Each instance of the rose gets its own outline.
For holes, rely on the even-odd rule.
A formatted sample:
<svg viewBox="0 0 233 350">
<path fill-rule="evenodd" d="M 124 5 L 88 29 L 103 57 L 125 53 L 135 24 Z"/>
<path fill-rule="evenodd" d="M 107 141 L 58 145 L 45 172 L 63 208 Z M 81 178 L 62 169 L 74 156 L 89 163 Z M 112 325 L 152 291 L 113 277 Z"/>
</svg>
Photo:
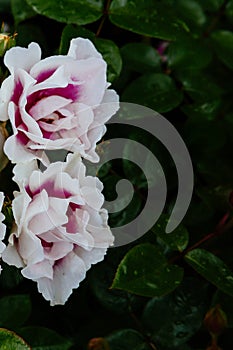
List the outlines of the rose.
<svg viewBox="0 0 233 350">
<path fill-rule="evenodd" d="M 101 55 L 88 39 L 77 38 L 72 40 L 67 56 L 59 55 L 46 58 L 41 60 L 41 51 L 38 44 L 32 42 L 27 48 L 15 47 L 10 49 L 3 59 L 11 74 L 3 83 L 0 92 L 0 119 L 4 121 L 10 118 L 14 134 L 8 138 L 5 144 L 5 152 L 13 163 L 26 161 L 38 158 L 48 165 L 48 160 L 43 150 L 48 149 L 52 150 L 63 149 L 79 153 L 84 157 L 94 162 L 98 161 L 98 157 L 95 151 L 96 142 L 100 140 L 106 130 L 104 124 L 118 109 L 118 96 L 115 91 L 107 89 L 109 85 L 106 81 L 106 64 Z"/>
<path fill-rule="evenodd" d="M 5 236 L 6 228 L 5 224 L 3 224 L 3 219 L 4 221 L 5 217 L 0 211 L 0 258 L 5 248 L 5 244 L 1 241 L 3 240 Z M 2 192 L 0 192 L 0 210 L 2 210 L 3 203 L 4 199 L 4 196 Z M 0 273 L 1 271 L 1 265 L 0 267 Z"/>
<path fill-rule="evenodd" d="M 12 203 L 13 214 L 15 219 L 15 226 L 9 238 L 9 243 L 3 254 L 3 260 L 9 264 L 19 267 L 23 267 L 22 273 L 24 277 L 31 279 L 38 283 L 38 289 L 43 295 L 46 300 L 50 300 L 51 305 L 64 304 L 74 288 L 78 287 L 80 282 L 85 278 L 86 271 L 94 264 L 102 260 L 108 247 L 113 244 L 113 236 L 107 223 L 108 216 L 106 209 L 101 209 L 104 199 L 101 193 L 103 186 L 98 178 L 85 175 L 85 167 L 78 154 L 68 154 L 66 162 L 57 162 L 50 164 L 43 173 L 38 168 L 35 160 L 28 163 L 18 163 L 14 169 L 14 179 L 19 186 L 20 192 L 14 192 L 15 197 Z"/>
<path fill-rule="evenodd" d="M 3 151 L 3 147 L 6 139 L 8 135 L 6 128 L 2 125 L 0 123 L 0 171 L 2 171 L 6 166 L 8 162 L 8 158 L 5 155 Z"/>
</svg>

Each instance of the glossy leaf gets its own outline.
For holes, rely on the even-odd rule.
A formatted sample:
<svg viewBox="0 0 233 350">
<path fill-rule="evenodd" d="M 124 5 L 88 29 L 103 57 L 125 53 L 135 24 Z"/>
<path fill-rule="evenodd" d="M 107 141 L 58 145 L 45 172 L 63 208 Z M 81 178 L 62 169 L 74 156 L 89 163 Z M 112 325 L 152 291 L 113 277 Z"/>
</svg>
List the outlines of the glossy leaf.
<svg viewBox="0 0 233 350">
<path fill-rule="evenodd" d="M 158 237 L 161 240 L 169 247 L 169 249 L 182 252 L 187 246 L 189 241 L 189 236 L 188 232 L 184 226 L 180 225 L 171 233 L 167 234 L 165 231 L 165 229 L 169 220 L 166 216 L 162 216 L 152 229 L 152 230 Z"/>
<path fill-rule="evenodd" d="M 190 265 L 199 273 L 205 278 L 221 290 L 227 294 L 233 296 L 233 273 L 223 261 L 219 258 L 213 254 L 206 250 L 198 248 L 189 252 L 185 255 L 185 259 L 188 263 Z"/>
<path fill-rule="evenodd" d="M 121 289 L 136 294 L 149 297 L 165 295 L 175 289 L 180 283 L 183 277 L 183 269 L 177 266 L 168 264 L 163 254 L 158 247 L 154 246 L 155 245 L 145 243 L 132 248 L 125 256 L 119 265 L 111 288 Z"/>
<path fill-rule="evenodd" d="M 228 68 L 233 69 L 233 64 L 232 60 L 233 52 L 233 32 L 232 32 L 225 30 L 220 30 L 212 33 L 211 37 L 213 41 L 213 46 L 217 55 L 219 58 Z"/>
<path fill-rule="evenodd" d="M 131 349 L 140 350 L 150 350 L 150 346 L 146 344 L 145 340 L 141 334 L 135 330 L 131 329 L 124 329 L 113 333 L 106 337 L 106 339 L 109 345 L 111 350 L 127 350 Z"/>
<path fill-rule="evenodd" d="M 60 335 L 56 332 L 47 328 L 42 327 L 30 326 L 31 327 L 26 327 L 21 329 L 20 331 L 20 335 L 32 346 L 33 350 L 67 350 L 71 347 L 72 343 L 70 340 L 66 339 Z"/>
<path fill-rule="evenodd" d="M 196 70 L 198 71 L 192 70 L 184 70 L 179 72 L 177 75 L 178 80 L 180 80 L 183 85 L 183 88 L 194 101 L 200 103 L 205 103 L 214 100 L 218 98 L 223 94 L 223 90 L 221 86 L 215 81 L 213 76 L 209 75 L 202 71 Z"/>
<path fill-rule="evenodd" d="M 11 3 L 12 13 L 14 17 L 14 20 L 16 25 L 21 22 L 36 15 L 37 13 L 30 7 L 26 1 L 27 0 L 11 0 Z"/>
<path fill-rule="evenodd" d="M 113 0 L 110 7 L 110 20 L 116 25 L 139 34 L 142 34 L 166 40 L 175 39 L 185 32 L 189 31 L 189 29 L 184 22 L 177 17 L 173 7 L 156 0 L 136 0 L 132 1 L 128 0 L 124 1 L 118 0 Z"/>
<path fill-rule="evenodd" d="M 9 295 L 11 296 L 7 296 L 0 299 L 0 326 L 3 327 L 10 328 L 14 328 L 23 325 L 28 318 L 29 318 L 31 311 L 31 303 L 30 299 L 28 295 Z"/>
<path fill-rule="evenodd" d="M 3 328 L 0 328 L 0 350 L 31 350 L 31 347 L 28 345 L 26 343 L 23 339 L 13 332 Z"/>
<path fill-rule="evenodd" d="M 113 41 L 105 39 L 97 39 L 93 41 L 98 51 L 102 54 L 104 59 L 107 63 L 108 67 L 107 75 L 108 79 L 109 82 L 113 82 L 119 75 L 121 71 L 122 65 L 122 61 L 121 57 L 120 52 L 117 46 Z"/>
<path fill-rule="evenodd" d="M 149 71 L 154 72 L 162 71 L 161 70 L 161 58 L 155 48 L 149 45 L 142 43 L 130 43 L 128 44 L 127 44 L 121 48 L 121 54 L 125 65 L 130 69 L 137 72 L 141 73 L 145 73 Z"/>
<path fill-rule="evenodd" d="M 131 102 L 143 105 L 151 108 L 160 113 L 167 112 L 173 109 L 178 106 L 181 102 L 183 98 L 183 94 L 176 86 L 173 80 L 168 76 L 164 74 L 149 73 L 143 75 L 137 79 L 132 82 L 125 90 L 122 96 L 123 101 L 127 102 Z"/>
<path fill-rule="evenodd" d="M 81 25 L 91 23 L 97 20 L 102 16 L 103 6 L 103 0 L 68 0 L 64 1 L 50 0 L 27 0 L 28 4 L 37 12 L 40 14 L 58 21 L 68 23 L 75 23 Z"/>
<path fill-rule="evenodd" d="M 207 299 L 207 286 L 196 279 L 192 278 L 187 278 L 172 294 L 159 298 L 154 298 L 149 301 L 146 306 L 143 313 L 142 319 L 144 327 L 150 332 L 152 340 L 154 340 L 155 344 L 159 344 L 162 349 L 182 349 L 182 345 L 187 342 L 188 339 L 195 334 L 197 330 L 201 327 L 204 316 L 207 308 L 205 304 Z"/>
<path fill-rule="evenodd" d="M 179 41 L 172 43 L 168 46 L 168 62 L 172 69 L 181 69 L 185 66 L 185 69 L 200 69 L 206 67 L 210 63 L 212 56 L 210 49 L 204 44 L 206 44 L 203 40 L 193 39 L 189 37 Z"/>
</svg>

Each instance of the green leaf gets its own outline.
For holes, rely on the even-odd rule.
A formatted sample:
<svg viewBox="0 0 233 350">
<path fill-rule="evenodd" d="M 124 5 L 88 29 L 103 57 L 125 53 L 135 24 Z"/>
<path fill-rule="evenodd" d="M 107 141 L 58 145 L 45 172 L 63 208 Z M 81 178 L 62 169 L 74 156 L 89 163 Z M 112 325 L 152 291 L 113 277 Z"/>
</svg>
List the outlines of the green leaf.
<svg viewBox="0 0 233 350">
<path fill-rule="evenodd" d="M 30 299 L 28 295 L 9 295 L 11 296 L 7 296 L 0 299 L 0 326 L 10 328 L 14 328 L 22 325 L 26 322 L 30 315 L 31 311 L 31 303 Z"/>
<path fill-rule="evenodd" d="M 226 8 L 226 14 L 228 18 L 229 18 L 232 23 L 233 23 L 233 0 L 229 0 L 231 1 L 228 1 Z"/>
<path fill-rule="evenodd" d="M 183 225 L 179 225 L 172 233 L 166 234 L 165 229 L 169 220 L 170 219 L 163 215 L 152 229 L 152 233 L 153 231 L 171 250 L 178 251 L 182 252 L 187 246 L 189 241 L 189 236 L 188 232 L 184 226 Z"/>
<path fill-rule="evenodd" d="M 23 281 L 23 277 L 19 269 L 14 266 L 11 266 L 3 262 L 1 262 L 2 270 L 0 277 L 0 286 L 1 290 L 5 289 L 9 289 L 13 288 L 17 286 Z"/>
<path fill-rule="evenodd" d="M 175 3 L 177 12 L 179 16 L 189 27 L 192 31 L 192 32 L 197 30 L 205 24 L 206 20 L 206 16 L 201 5 L 195 0 L 177 0 Z"/>
<path fill-rule="evenodd" d="M 131 43 L 124 45 L 121 49 L 121 53 L 123 60 L 124 64 L 126 65 L 128 69 L 141 73 L 145 73 L 149 71 L 154 72 L 161 71 L 161 58 L 156 49 L 149 45 L 142 43 Z"/>
<path fill-rule="evenodd" d="M 149 297 L 165 295 L 175 289 L 180 283 L 183 277 L 183 269 L 177 266 L 168 264 L 162 252 L 154 245 L 145 243 L 132 248 L 125 256 L 119 265 L 111 288 L 115 288 L 125 290 L 135 294 Z"/>
<path fill-rule="evenodd" d="M 129 308 L 136 306 L 140 302 L 140 297 L 129 294 L 123 291 L 110 289 L 109 288 L 113 279 L 115 271 L 115 267 L 110 264 L 106 264 L 106 262 L 97 265 L 92 268 L 89 275 L 89 281 L 91 289 L 98 300 L 103 306 L 105 308 L 117 314 L 126 314 L 129 312 Z"/>
<path fill-rule="evenodd" d="M 124 329 L 115 332 L 106 337 L 106 339 L 109 345 L 111 350 L 130 350 L 128 349 L 137 350 L 150 350 L 151 348 L 146 344 L 144 339 L 142 335 L 138 332 L 132 329 Z"/>
<path fill-rule="evenodd" d="M 110 7 L 110 20 L 116 25 L 125 29 L 136 33 L 167 40 L 174 40 L 185 32 L 189 30 L 184 22 L 177 17 L 173 5 L 166 4 L 162 3 L 158 0 L 133 0 L 135 1 L 127 0 L 123 1 L 119 0 L 113 0 Z"/>
<path fill-rule="evenodd" d="M 143 75 L 135 80 L 127 87 L 123 93 L 122 97 L 123 101 L 135 103 L 143 105 L 151 108 L 160 113 L 167 112 L 175 108 L 182 102 L 183 96 L 182 92 L 177 88 L 173 80 L 168 76 L 164 74 L 148 73 Z"/>
<path fill-rule="evenodd" d="M 221 100 L 216 99 L 218 100 L 209 101 L 198 103 L 188 104 L 184 106 L 181 108 L 184 113 L 189 117 L 200 121 L 198 122 L 206 121 L 210 121 L 215 120 L 217 116 L 220 111 L 221 104 Z"/>
<path fill-rule="evenodd" d="M 213 46 L 217 55 L 222 62 L 229 68 L 233 70 L 233 63 L 232 59 L 233 55 L 233 32 L 225 30 L 220 30 L 213 32 L 211 36 L 213 42 Z"/>
<path fill-rule="evenodd" d="M 122 61 L 119 49 L 115 43 L 113 41 L 105 39 L 98 39 L 98 38 L 94 40 L 94 43 L 98 51 L 102 54 L 104 59 L 107 63 L 108 67 L 107 73 L 107 77 L 109 82 L 113 82 L 120 74 L 122 66 Z"/>
<path fill-rule="evenodd" d="M 95 37 L 94 33 L 83 27 L 77 25 L 71 24 L 69 24 L 65 26 L 62 32 L 61 41 L 60 40 L 59 54 L 64 55 L 66 55 L 68 51 L 70 44 L 71 39 L 79 37 L 87 38 L 93 41 L 93 40 Z"/>
<path fill-rule="evenodd" d="M 202 40 L 192 38 L 188 37 L 183 39 L 184 40 L 171 43 L 168 47 L 168 63 L 172 68 L 177 69 L 185 67 L 185 69 L 198 69 L 206 67 L 210 62 L 212 57 L 212 53 Z"/>
<path fill-rule="evenodd" d="M 16 25 L 21 22 L 36 15 L 37 13 L 27 4 L 26 0 L 11 0 L 11 6 L 12 12 L 14 19 Z"/>
<path fill-rule="evenodd" d="M 64 55 L 67 54 L 69 47 L 71 38 L 82 37 L 87 38 L 91 40 L 97 49 L 103 56 L 104 59 L 107 63 L 107 77 L 109 82 L 114 81 L 119 75 L 121 71 L 122 66 L 122 62 L 120 52 L 118 47 L 113 41 L 105 39 L 100 39 L 95 37 L 94 33 L 82 27 L 73 25 L 68 25 L 63 29 L 61 40 L 59 52 Z"/>
<path fill-rule="evenodd" d="M 146 306 L 143 313 L 142 318 L 143 325 L 147 329 L 155 343 L 160 345 L 159 349 L 183 349 L 182 344 L 186 343 L 191 336 L 193 336 L 202 325 L 203 318 L 208 307 L 207 300 L 207 285 L 194 278 L 187 278 L 182 283 L 173 293 L 160 298 L 154 298 L 149 301 Z"/>
<path fill-rule="evenodd" d="M 213 254 L 206 250 L 198 248 L 189 252 L 185 255 L 185 259 L 188 263 L 190 265 L 199 273 L 205 278 L 225 293 L 233 296 L 233 273 L 223 261 L 219 258 Z"/>
<path fill-rule="evenodd" d="M 103 8 L 103 0 L 68 0 L 64 1 L 50 0 L 27 0 L 28 4 L 37 12 L 40 14 L 58 21 L 68 23 L 75 23 L 81 25 L 91 23 L 97 20 L 102 16 Z"/>
<path fill-rule="evenodd" d="M 223 89 L 216 83 L 212 75 L 209 75 L 202 71 L 190 70 L 186 70 L 181 71 L 177 74 L 177 78 L 182 82 L 183 86 L 183 90 L 187 92 L 194 101 L 200 103 L 205 103 L 210 101 L 215 100 L 220 97 L 223 93 Z"/>
<path fill-rule="evenodd" d="M 204 0 L 206 1 L 201 0 L 197 0 L 200 5 L 201 5 L 204 10 L 211 11 L 216 11 L 224 4 L 224 0 Z"/>
<path fill-rule="evenodd" d="M 24 340 L 23 339 L 13 332 L 6 329 L 0 328 L 0 350 L 31 350 L 30 346 L 26 344 Z"/>
<path fill-rule="evenodd" d="M 72 343 L 71 341 L 63 337 L 56 332 L 50 329 L 42 327 L 37 327 L 31 326 L 29 327 L 25 327 L 20 329 L 20 335 L 32 346 L 33 350 L 67 350 L 71 347 Z"/>
</svg>

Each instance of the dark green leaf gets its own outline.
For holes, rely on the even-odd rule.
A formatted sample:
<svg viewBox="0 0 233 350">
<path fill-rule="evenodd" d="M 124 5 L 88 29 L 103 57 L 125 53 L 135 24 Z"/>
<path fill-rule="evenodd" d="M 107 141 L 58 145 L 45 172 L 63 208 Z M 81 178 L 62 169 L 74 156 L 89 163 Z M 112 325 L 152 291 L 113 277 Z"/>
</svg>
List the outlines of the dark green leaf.
<svg viewBox="0 0 233 350">
<path fill-rule="evenodd" d="M 26 0 L 11 0 L 11 4 L 12 12 L 14 19 L 16 25 L 21 22 L 36 15 L 37 13 L 27 4 Z"/>
<path fill-rule="evenodd" d="M 106 337 L 106 339 L 109 345 L 111 350 L 131 350 L 129 349 L 136 350 L 150 350 L 150 347 L 146 344 L 144 339 L 142 335 L 138 332 L 132 329 L 124 329 L 113 333 Z"/>
<path fill-rule="evenodd" d="M 72 342 L 66 339 L 60 335 L 56 332 L 47 328 L 41 327 L 36 327 L 32 326 L 30 327 L 25 327 L 20 330 L 20 335 L 32 346 L 33 350 L 68 350 L 72 344 Z"/>
<path fill-rule="evenodd" d="M 119 75 L 121 71 L 122 66 L 122 62 L 120 53 L 119 49 L 115 43 L 113 41 L 105 39 L 96 39 L 95 38 L 94 43 L 98 51 L 100 51 L 103 56 L 104 60 L 106 61 L 108 66 L 107 77 L 109 82 L 113 82 Z"/>
<path fill-rule="evenodd" d="M 13 332 L 6 329 L 0 328 L 0 350 L 31 350 L 30 346 L 25 343 L 25 341 L 16 334 Z"/>
<path fill-rule="evenodd" d="M 29 318 L 31 311 L 31 303 L 30 299 L 28 295 L 10 295 L 12 296 L 7 296 L 0 299 L 0 326 L 2 327 L 13 328 L 23 325 L 28 318 Z"/>
<path fill-rule="evenodd" d="M 66 25 L 62 32 L 62 33 L 59 50 L 59 54 L 64 55 L 66 55 L 68 51 L 70 44 L 71 39 L 79 37 L 87 38 L 91 40 L 93 40 L 95 36 L 94 33 L 93 33 L 85 28 L 77 25 L 71 24 L 67 24 L 69 25 Z"/>
<path fill-rule="evenodd" d="M 143 105 L 151 108 L 160 113 L 167 112 L 175 108 L 182 102 L 183 96 L 182 92 L 177 88 L 173 80 L 169 76 L 162 74 L 149 73 L 142 76 L 135 80 L 127 87 L 122 96 L 123 101 L 127 102 L 131 102 Z"/>
<path fill-rule="evenodd" d="M 226 8 L 226 14 L 228 18 L 229 18 L 232 23 L 233 21 L 233 0 L 229 0 L 231 1 L 228 1 Z"/>
<path fill-rule="evenodd" d="M 193 39 L 189 37 L 185 38 L 181 41 L 174 42 L 169 45 L 168 50 L 168 62 L 171 68 L 177 69 L 185 67 L 185 69 L 198 69 L 206 67 L 210 63 L 212 56 L 210 49 L 206 46 L 204 42 L 198 39 Z"/>
<path fill-rule="evenodd" d="M 136 0 L 132 1 L 128 0 L 124 1 L 118 0 L 113 0 L 110 7 L 110 20 L 115 24 L 125 29 L 141 34 L 167 40 L 175 39 L 185 32 L 189 30 L 184 22 L 177 17 L 173 5 L 170 6 L 157 0 Z"/>
<path fill-rule="evenodd" d="M 177 266 L 168 264 L 162 252 L 154 245 L 145 243 L 132 248 L 125 256 L 119 265 L 112 285 L 112 288 L 122 289 L 136 294 L 149 297 L 165 295 L 175 289 L 180 283 L 183 277 L 183 269 Z"/>
<path fill-rule="evenodd" d="M 9 289 L 13 288 L 17 286 L 23 281 L 23 277 L 20 271 L 20 270 L 13 266 L 11 266 L 3 262 L 1 262 L 2 270 L 0 277 L 0 286 L 1 290 L 5 289 Z"/>
<path fill-rule="evenodd" d="M 102 16 L 103 6 L 103 0 L 68 0 L 64 1 L 50 0 L 27 0 L 28 4 L 37 12 L 40 14 L 61 22 L 70 23 L 75 23 L 81 25 L 91 23 L 97 20 Z"/>
<path fill-rule="evenodd" d="M 102 54 L 104 59 L 107 63 L 108 67 L 107 74 L 109 83 L 116 79 L 119 75 L 121 71 L 122 63 L 121 57 L 119 49 L 115 43 L 111 40 L 103 39 L 96 38 L 92 32 L 82 27 L 73 25 L 67 25 L 64 29 L 62 34 L 59 52 L 64 55 L 67 54 L 68 49 L 70 44 L 70 39 L 78 37 L 82 37 L 90 39 L 96 47 L 98 51 Z"/>
<path fill-rule="evenodd" d="M 130 69 L 140 73 L 145 73 L 149 71 L 154 72 L 161 71 L 161 58 L 155 48 L 149 45 L 142 43 L 129 43 L 121 48 L 121 53 L 123 60 L 124 64 Z"/>
<path fill-rule="evenodd" d="M 208 0 L 202 1 L 204 0 L 198 0 L 199 4 L 203 7 L 203 9 L 210 11 L 216 11 L 224 4 L 224 0 Z"/>
<path fill-rule="evenodd" d="M 177 0 L 175 3 L 177 12 L 179 16 L 189 27 L 192 31 L 196 31 L 197 30 L 204 25 L 206 21 L 206 17 L 202 7 L 196 0 Z"/>
<path fill-rule="evenodd" d="M 214 32 L 213 32 L 211 36 L 213 43 L 214 48 L 216 53 L 219 58 L 228 68 L 233 69 L 233 63 L 232 59 L 233 55 L 233 32 L 232 32 L 225 30 L 219 30 Z"/>
<path fill-rule="evenodd" d="M 177 78 L 181 81 L 183 85 L 183 89 L 188 93 L 193 100 L 199 103 L 205 103 L 209 101 L 215 100 L 223 94 L 223 90 L 214 80 L 213 76 L 209 75 L 202 71 L 188 70 L 181 71 L 177 74 Z"/>
<path fill-rule="evenodd" d="M 202 249 L 195 249 L 186 254 L 185 259 L 193 268 L 205 278 L 216 286 L 221 290 L 227 294 L 233 296 L 233 273 L 223 261 L 219 258 L 213 254 L 206 250 Z"/>
<path fill-rule="evenodd" d="M 90 286 L 95 296 L 102 305 L 109 310 L 110 310 L 117 314 L 124 314 L 128 313 L 130 308 L 136 306 L 137 302 L 139 302 L 140 298 L 136 296 L 130 295 L 126 292 L 118 290 L 113 290 L 109 288 L 114 277 L 115 270 L 115 266 L 113 266 L 104 262 L 99 264 L 93 268 L 90 272 L 89 279 Z"/>
<path fill-rule="evenodd" d="M 173 293 L 161 298 L 154 298 L 148 302 L 144 310 L 142 319 L 145 327 L 150 333 L 153 340 L 164 349 L 182 349 L 181 345 L 185 343 L 201 326 L 203 318 L 208 306 L 206 306 L 207 296 L 207 291 L 206 284 L 201 283 L 199 280 L 192 278 L 188 278 L 182 282 L 182 283 Z"/>
<path fill-rule="evenodd" d="M 156 224 L 152 229 L 152 230 L 169 248 L 170 249 L 176 251 L 176 250 L 181 252 L 187 247 L 189 239 L 189 235 L 188 232 L 184 226 L 180 225 L 171 233 L 167 234 L 165 231 L 165 229 L 169 220 L 166 216 L 162 216 Z"/>
<path fill-rule="evenodd" d="M 218 100 L 209 101 L 198 103 L 189 104 L 185 105 L 182 107 L 182 111 L 188 116 L 194 119 L 199 120 L 199 122 L 206 121 L 210 121 L 215 120 L 217 116 L 220 111 L 221 103 L 221 101 L 217 99 Z"/>
</svg>

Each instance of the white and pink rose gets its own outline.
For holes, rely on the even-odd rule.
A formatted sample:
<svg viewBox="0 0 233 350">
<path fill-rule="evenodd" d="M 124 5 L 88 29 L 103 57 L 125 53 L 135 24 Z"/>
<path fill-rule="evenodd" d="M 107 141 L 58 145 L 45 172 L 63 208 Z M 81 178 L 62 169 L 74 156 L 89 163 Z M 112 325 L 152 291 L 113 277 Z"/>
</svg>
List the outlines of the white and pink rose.
<svg viewBox="0 0 233 350">
<path fill-rule="evenodd" d="M 37 282 L 39 291 L 43 294 L 44 298 L 50 301 L 51 305 L 64 304 L 72 292 L 85 277 L 87 271 L 91 265 L 103 260 L 107 248 L 113 244 L 114 238 L 107 223 L 108 215 L 106 210 L 102 208 L 104 198 L 101 192 L 103 187 L 99 179 L 85 174 L 85 167 L 79 154 L 68 154 L 66 162 L 57 162 L 50 164 L 44 172 L 39 169 L 36 161 L 17 164 L 14 169 L 14 180 L 18 185 L 20 190 L 14 193 L 15 198 L 12 203 L 12 207 L 15 220 L 15 225 L 9 238 L 9 243 L 3 253 L 3 259 L 6 263 L 22 268 L 23 276 Z"/>
<path fill-rule="evenodd" d="M 4 121 L 10 119 L 14 134 L 7 139 L 4 149 L 7 156 L 14 163 L 28 161 L 36 158 L 42 160 L 45 165 L 49 163 L 44 150 L 54 150 L 65 149 L 73 152 L 77 152 L 83 157 L 94 162 L 98 161 L 98 156 L 96 152 L 96 142 L 101 139 L 106 130 L 104 123 L 118 110 L 118 96 L 114 90 L 110 90 L 106 78 L 106 63 L 101 56 L 89 39 L 76 38 L 72 40 L 67 56 L 59 55 L 41 59 L 41 50 L 38 44 L 32 42 L 27 48 L 15 47 L 9 50 L 4 57 L 4 62 L 11 75 L 3 82 L 0 93 L 0 120 Z"/>
<path fill-rule="evenodd" d="M 1 212 L 4 200 L 4 195 L 1 191 L 0 194 L 0 259 L 2 254 L 6 246 L 5 245 L 3 242 L 3 240 L 5 236 L 6 228 L 5 224 L 3 224 L 5 217 Z M 1 265 L 0 267 L 0 273 L 1 271 Z"/>
</svg>

